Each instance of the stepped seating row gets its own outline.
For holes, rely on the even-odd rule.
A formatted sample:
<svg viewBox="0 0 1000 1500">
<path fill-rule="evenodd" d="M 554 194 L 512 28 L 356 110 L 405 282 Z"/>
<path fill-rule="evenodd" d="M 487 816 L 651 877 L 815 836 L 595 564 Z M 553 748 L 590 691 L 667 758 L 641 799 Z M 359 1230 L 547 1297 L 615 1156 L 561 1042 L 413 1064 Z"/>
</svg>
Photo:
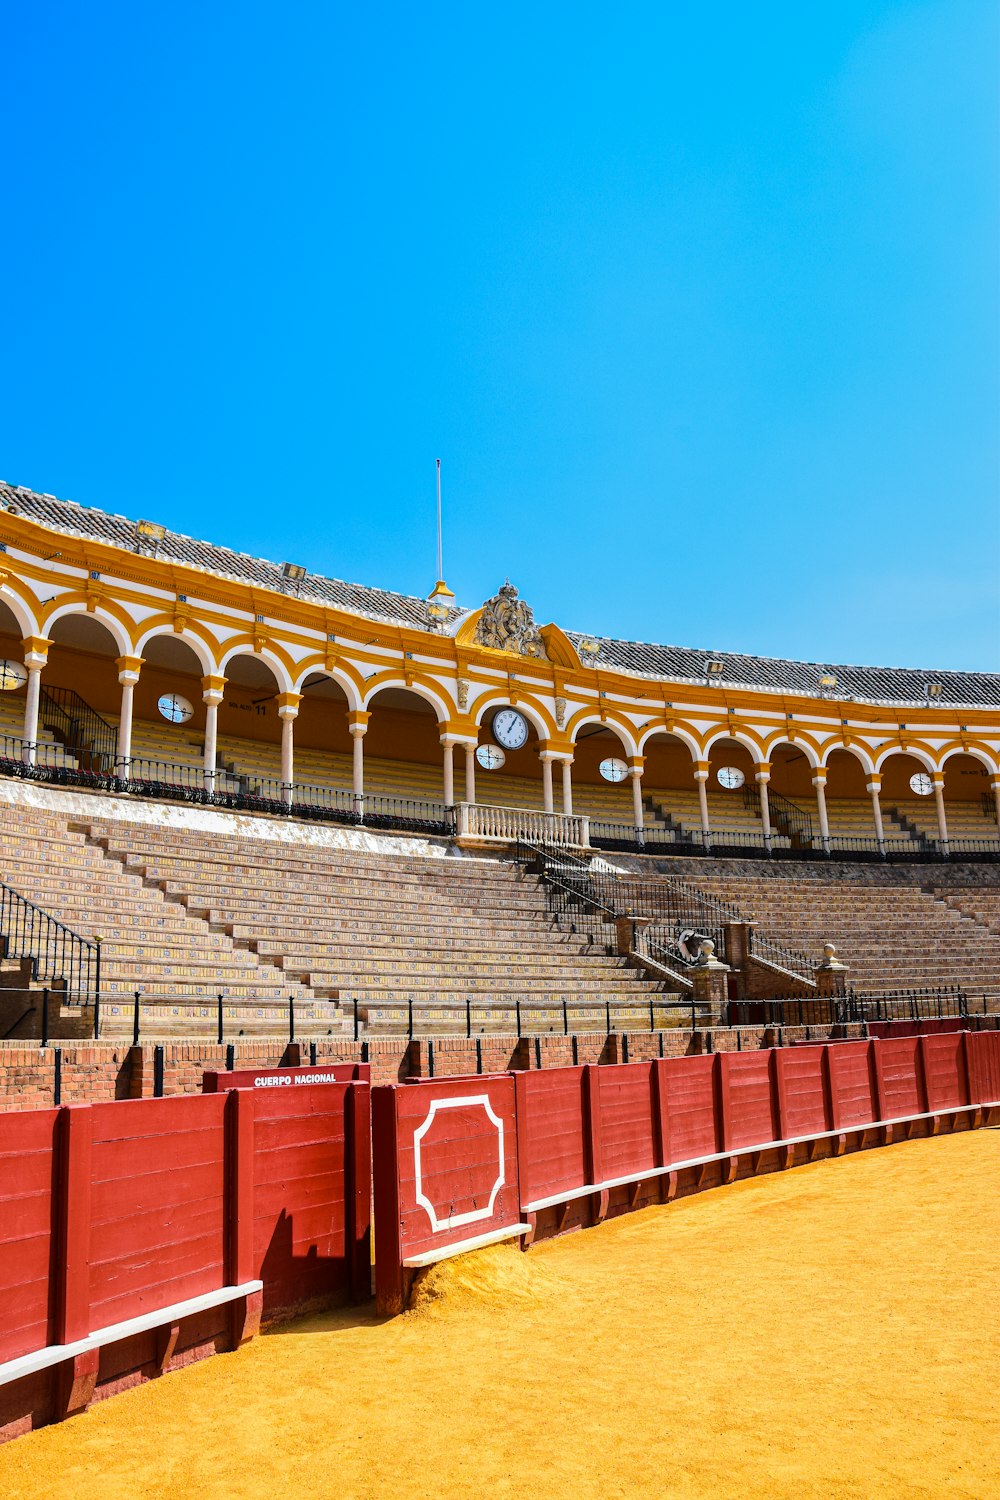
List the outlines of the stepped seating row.
<svg viewBox="0 0 1000 1500">
<path fill-rule="evenodd" d="M 370 1005 L 478 997 L 562 1005 L 563 1000 L 634 1001 L 661 994 L 663 986 L 640 977 L 625 961 L 553 921 L 538 882 L 497 863 L 312 850 L 285 844 L 255 843 L 248 851 L 239 839 L 96 823 L 91 833 L 131 867 L 158 881 L 217 926 L 316 990 L 336 985 L 342 1004 L 357 1002 L 364 1014 Z"/>
<path fill-rule="evenodd" d="M 0 844 L 4 882 L 85 939 L 102 938 L 102 989 L 109 997 L 130 996 L 136 989 L 169 999 L 213 998 L 221 989 L 235 1001 L 283 1003 L 288 995 L 288 981 L 274 966 L 263 964 L 249 951 L 235 948 L 229 938 L 186 914 L 182 907 L 145 885 L 142 876 L 106 856 L 57 814 L 0 803 Z M 299 986 L 299 998 L 309 1000 L 308 990 Z"/>
<path fill-rule="evenodd" d="M 949 840 L 996 840 L 998 836 L 997 820 L 984 812 L 981 800 L 945 801 Z M 892 810 L 900 815 L 922 835 L 937 842 L 939 835 L 935 798 L 911 798 L 894 800 Z"/>
<path fill-rule="evenodd" d="M 24 695 L 0 694 L 0 754 L 19 759 L 22 755 L 24 726 Z M 40 723 L 36 743 L 36 764 L 57 769 L 76 766 L 74 758 L 66 752 L 49 729 Z"/>
<path fill-rule="evenodd" d="M 826 941 L 835 941 L 840 959 L 852 966 L 848 981 L 860 992 L 875 993 L 904 988 L 942 987 L 957 984 L 974 993 L 1000 994 L 1000 935 L 966 915 L 949 900 L 915 886 L 891 886 L 850 881 L 831 882 L 820 876 L 787 878 L 769 873 L 758 875 L 699 876 L 696 883 L 705 893 L 733 902 L 745 914 L 758 921 L 769 938 L 800 951 L 819 953 Z M 975 901 L 993 902 L 999 893 L 975 891 Z"/>
</svg>

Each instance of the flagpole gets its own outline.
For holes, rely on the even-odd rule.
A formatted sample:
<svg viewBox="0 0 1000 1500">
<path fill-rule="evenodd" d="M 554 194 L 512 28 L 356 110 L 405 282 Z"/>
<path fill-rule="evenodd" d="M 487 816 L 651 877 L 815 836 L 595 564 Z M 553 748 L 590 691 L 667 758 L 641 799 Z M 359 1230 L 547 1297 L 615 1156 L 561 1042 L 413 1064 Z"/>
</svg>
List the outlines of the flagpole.
<svg viewBox="0 0 1000 1500">
<path fill-rule="evenodd" d="M 437 500 L 437 580 L 443 580 L 443 546 L 442 523 L 441 474 L 441 461 L 439 457 L 436 461 Z"/>
</svg>

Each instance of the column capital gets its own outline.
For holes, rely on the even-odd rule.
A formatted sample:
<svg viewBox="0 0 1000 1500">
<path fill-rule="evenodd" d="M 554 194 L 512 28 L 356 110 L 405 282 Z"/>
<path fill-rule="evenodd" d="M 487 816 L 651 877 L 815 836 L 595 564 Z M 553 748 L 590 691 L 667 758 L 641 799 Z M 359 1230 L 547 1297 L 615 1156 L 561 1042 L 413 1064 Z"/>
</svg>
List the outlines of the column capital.
<svg viewBox="0 0 1000 1500">
<path fill-rule="evenodd" d="M 771 773 L 771 766 L 767 763 L 761 763 L 755 770 L 755 779 L 758 784 L 765 784 L 769 782 Z"/>
<path fill-rule="evenodd" d="M 348 725 L 350 734 L 354 737 L 361 737 L 366 733 L 371 717 L 370 711 L 353 710 L 348 712 Z"/>
<path fill-rule="evenodd" d="M 827 779 L 827 773 L 826 768 L 814 768 L 811 779 L 814 786 L 825 786 Z"/>
<path fill-rule="evenodd" d="M 224 676 L 216 675 L 206 675 L 201 678 L 201 683 L 203 690 L 203 701 L 207 704 L 218 704 L 222 701 L 227 680 Z"/>
<path fill-rule="evenodd" d="M 23 639 L 25 665 L 29 667 L 40 667 L 45 665 L 49 648 L 52 643 L 47 637 L 30 636 Z"/>
<path fill-rule="evenodd" d="M 699 781 L 707 781 L 710 775 L 710 763 L 707 761 L 695 761 L 694 778 Z"/>
<path fill-rule="evenodd" d="M 134 683 L 138 681 L 144 659 L 138 656 L 127 655 L 116 658 L 116 664 L 119 670 L 118 680 L 120 684 Z"/>
<path fill-rule="evenodd" d="M 882 779 L 880 773 L 872 773 L 869 777 L 866 786 L 867 792 L 872 793 L 880 791 Z"/>
<path fill-rule="evenodd" d="M 627 757 L 627 762 L 630 774 L 641 776 L 643 772 L 645 764 L 645 757 L 641 756 Z"/>
<path fill-rule="evenodd" d="M 943 791 L 945 783 L 944 772 L 935 772 L 931 774 L 931 779 L 935 790 L 940 789 Z"/>
<path fill-rule="evenodd" d="M 285 720 L 293 720 L 297 715 L 302 698 L 302 694 L 292 693 L 282 693 L 277 695 L 276 701 L 279 717 Z"/>
<path fill-rule="evenodd" d="M 458 744 L 464 744 L 466 741 L 466 737 L 451 731 L 446 730 L 439 735 L 439 742 L 444 748 L 453 747 Z"/>
</svg>

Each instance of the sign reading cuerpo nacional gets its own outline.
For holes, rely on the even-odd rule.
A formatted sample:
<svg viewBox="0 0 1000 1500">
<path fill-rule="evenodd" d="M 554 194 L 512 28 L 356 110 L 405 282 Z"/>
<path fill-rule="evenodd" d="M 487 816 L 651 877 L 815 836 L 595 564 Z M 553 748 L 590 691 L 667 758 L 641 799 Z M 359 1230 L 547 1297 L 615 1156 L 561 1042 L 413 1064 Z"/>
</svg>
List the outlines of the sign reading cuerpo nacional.
<svg viewBox="0 0 1000 1500">
<path fill-rule="evenodd" d="M 539 630 L 535 625 L 531 607 L 518 597 L 518 589 L 507 579 L 496 595 L 484 604 L 476 631 L 475 642 L 488 648 L 540 659 L 547 659 L 547 651 Z"/>
</svg>

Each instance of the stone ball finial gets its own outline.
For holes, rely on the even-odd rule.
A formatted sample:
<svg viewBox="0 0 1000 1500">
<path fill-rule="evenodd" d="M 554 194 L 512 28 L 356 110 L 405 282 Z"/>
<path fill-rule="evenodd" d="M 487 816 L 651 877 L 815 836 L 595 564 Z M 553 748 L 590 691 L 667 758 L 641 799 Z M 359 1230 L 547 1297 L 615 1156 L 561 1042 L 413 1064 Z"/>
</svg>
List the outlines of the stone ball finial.
<svg viewBox="0 0 1000 1500">
<path fill-rule="evenodd" d="M 699 946 L 700 962 L 707 963 L 713 959 L 715 951 L 715 942 L 711 939 L 703 939 Z"/>
<path fill-rule="evenodd" d="M 824 944 L 823 952 L 824 954 L 824 960 L 828 963 L 836 959 L 837 953 L 836 946 L 830 942 Z"/>
</svg>

